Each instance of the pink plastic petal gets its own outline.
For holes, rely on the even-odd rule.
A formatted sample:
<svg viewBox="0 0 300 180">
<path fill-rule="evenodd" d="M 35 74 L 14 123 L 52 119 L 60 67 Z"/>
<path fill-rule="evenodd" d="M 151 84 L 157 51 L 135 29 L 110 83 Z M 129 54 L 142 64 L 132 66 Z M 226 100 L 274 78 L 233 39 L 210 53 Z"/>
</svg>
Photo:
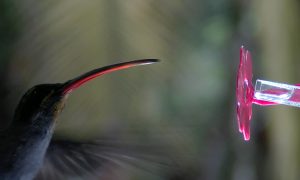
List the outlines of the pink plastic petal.
<svg viewBox="0 0 300 180">
<path fill-rule="evenodd" d="M 240 49 L 240 62 L 237 77 L 236 91 L 237 109 L 237 118 L 240 132 L 243 133 L 245 141 L 250 139 L 250 121 L 252 114 L 252 104 L 254 91 L 252 83 L 252 62 L 250 52 L 244 49 L 243 45 Z"/>
</svg>

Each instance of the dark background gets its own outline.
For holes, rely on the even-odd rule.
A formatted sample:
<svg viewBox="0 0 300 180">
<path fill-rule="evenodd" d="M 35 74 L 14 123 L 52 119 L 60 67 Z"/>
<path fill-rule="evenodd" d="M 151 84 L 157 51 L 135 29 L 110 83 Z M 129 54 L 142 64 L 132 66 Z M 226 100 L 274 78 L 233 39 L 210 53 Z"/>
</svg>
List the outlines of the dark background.
<svg viewBox="0 0 300 180">
<path fill-rule="evenodd" d="M 81 139 L 89 139 L 101 137 L 110 137 L 142 144 L 153 142 L 166 145 L 168 153 L 180 168 L 179 177 L 189 179 L 227 179 L 238 180 L 275 179 L 282 180 L 299 179 L 300 121 L 300 109 L 282 106 L 264 107 L 254 106 L 251 134 L 251 141 L 245 142 L 237 129 L 235 113 L 235 85 L 236 71 L 239 60 L 239 46 L 244 45 L 252 52 L 254 67 L 254 78 L 290 83 L 300 83 L 299 58 L 300 3 L 295 0 L 276 1 L 270 0 L 201 0 L 160 1 L 150 0 L 110 0 L 88 1 L 75 0 L 69 1 L 45 0 L 41 1 L 27 0 L 0 0 L 0 69 L 1 119 L 11 119 L 15 107 L 22 94 L 34 84 L 62 82 L 94 68 L 127 60 L 147 58 L 160 58 L 162 63 L 126 70 L 104 76 L 79 89 L 71 95 L 57 127 L 55 135 Z M 165 179 L 161 172 L 142 170 L 124 165 L 112 171 L 111 179 Z"/>
</svg>

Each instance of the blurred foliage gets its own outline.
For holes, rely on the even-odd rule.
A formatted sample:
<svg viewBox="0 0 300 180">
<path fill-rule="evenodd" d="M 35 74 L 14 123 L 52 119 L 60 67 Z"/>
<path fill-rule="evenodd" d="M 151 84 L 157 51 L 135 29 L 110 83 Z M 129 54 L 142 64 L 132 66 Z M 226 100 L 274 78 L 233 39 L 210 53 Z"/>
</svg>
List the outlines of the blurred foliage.
<svg viewBox="0 0 300 180">
<path fill-rule="evenodd" d="M 8 0 L 0 1 L 0 83 L 1 81 L 0 88 L 0 94 L 2 98 L 3 103 L 0 103 L 0 115 L 2 119 L 11 119 L 12 111 L 7 108 L 7 97 L 9 89 L 8 81 L 7 76 L 8 72 L 8 65 L 12 55 L 14 53 L 13 50 L 18 38 L 19 38 L 20 26 L 18 18 L 17 8 L 15 4 Z M 5 122 L 3 122 L 2 127 L 6 126 Z"/>
<path fill-rule="evenodd" d="M 75 91 L 69 99 L 56 130 L 57 135 L 84 139 L 109 137 L 123 141 L 132 141 L 142 144 L 152 142 L 165 145 L 174 165 L 180 171 L 151 173 L 129 168 L 116 168 L 112 173 L 111 179 L 241 179 L 249 180 L 256 179 L 298 179 L 297 168 L 300 161 L 298 156 L 299 146 L 291 146 L 296 143 L 299 132 L 296 137 L 282 139 L 286 144 L 277 144 L 276 129 L 268 127 L 281 111 L 277 109 L 276 115 L 268 115 L 261 109 L 255 108 L 253 122 L 252 141 L 245 143 L 237 131 L 235 116 L 235 73 L 238 61 L 238 47 L 244 43 L 253 53 L 255 74 L 265 75 L 283 81 L 290 79 L 279 77 L 289 77 L 295 81 L 299 75 L 296 70 L 298 66 L 298 26 L 293 26 L 299 17 L 297 13 L 298 5 L 285 5 L 295 1 L 283 1 L 280 7 L 280 2 L 232 0 L 199 1 L 195 0 L 175 1 L 133 0 L 129 1 L 115 0 L 82 1 L 78 0 L 66 1 L 0 0 L 0 72 L 2 83 L 0 90 L 3 100 L 0 105 L 3 119 L 11 117 L 13 110 L 23 93 L 34 84 L 63 82 L 93 68 L 127 60 L 146 58 L 160 58 L 162 62 L 154 65 L 127 70 L 104 76 Z M 273 166 L 273 162 L 278 163 L 283 159 L 275 159 L 279 156 L 284 159 L 287 152 L 292 152 L 293 156 L 289 156 L 284 165 L 287 169 L 291 166 L 294 171 L 281 173 L 282 166 Z M 285 120 L 279 119 L 278 128 L 283 127 L 281 123 L 288 123 L 288 127 L 300 127 L 292 121 L 300 115 L 288 116 Z M 287 33 L 289 38 L 273 40 Z M 275 169 L 281 176 L 271 176 Z M 277 150 L 281 146 L 293 148 L 288 151 L 284 148 Z M 282 129 L 281 134 L 286 134 L 288 129 Z M 282 13 L 281 7 L 287 8 Z M 290 47 L 297 47 L 291 52 Z M 274 61 L 274 56 L 281 57 Z M 287 65 L 288 60 L 293 60 Z"/>
</svg>

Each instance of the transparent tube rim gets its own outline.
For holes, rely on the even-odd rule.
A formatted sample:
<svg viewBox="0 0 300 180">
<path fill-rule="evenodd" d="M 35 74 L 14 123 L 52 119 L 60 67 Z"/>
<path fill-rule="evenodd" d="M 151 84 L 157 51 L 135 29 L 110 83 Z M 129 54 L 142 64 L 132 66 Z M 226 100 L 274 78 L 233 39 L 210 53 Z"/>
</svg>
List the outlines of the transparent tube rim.
<svg viewBox="0 0 300 180">
<path fill-rule="evenodd" d="M 300 94 L 298 94 L 294 93 L 298 90 L 300 93 L 300 87 L 295 85 L 292 85 L 284 83 L 275 82 L 258 79 L 256 81 L 253 98 L 257 100 L 265 101 L 274 103 L 279 104 L 287 105 L 291 106 L 300 107 L 300 101 L 295 101 L 295 97 L 294 99 L 290 99 L 295 95 L 300 97 Z M 268 89 L 279 90 L 285 90 L 286 92 L 282 94 L 278 95 L 277 95 L 273 93 L 263 92 L 263 88 L 261 88 L 265 86 L 270 88 Z"/>
</svg>

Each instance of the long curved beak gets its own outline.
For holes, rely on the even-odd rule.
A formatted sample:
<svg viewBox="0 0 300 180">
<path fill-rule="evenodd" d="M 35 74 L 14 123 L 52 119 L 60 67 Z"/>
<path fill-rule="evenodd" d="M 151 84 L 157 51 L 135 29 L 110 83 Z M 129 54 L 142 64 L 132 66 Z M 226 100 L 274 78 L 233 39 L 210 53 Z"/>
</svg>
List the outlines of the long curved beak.
<svg viewBox="0 0 300 180">
<path fill-rule="evenodd" d="M 115 64 L 99 68 L 93 70 L 83 74 L 71 80 L 70 80 L 63 84 L 62 91 L 62 95 L 66 95 L 70 93 L 74 90 L 76 89 L 87 82 L 99 76 L 115 71 L 124 69 L 141 65 L 146 65 L 158 62 L 160 61 L 157 59 L 143 59 L 141 60 L 137 60 L 126 62 Z"/>
</svg>

